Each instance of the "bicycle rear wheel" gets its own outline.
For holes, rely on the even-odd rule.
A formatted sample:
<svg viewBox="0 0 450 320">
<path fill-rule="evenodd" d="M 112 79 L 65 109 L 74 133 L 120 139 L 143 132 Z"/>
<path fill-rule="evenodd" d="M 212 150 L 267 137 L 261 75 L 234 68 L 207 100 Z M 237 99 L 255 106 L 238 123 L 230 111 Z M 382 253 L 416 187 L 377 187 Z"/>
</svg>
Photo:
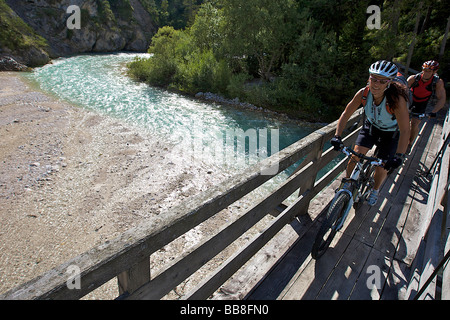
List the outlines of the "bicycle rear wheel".
<svg viewBox="0 0 450 320">
<path fill-rule="evenodd" d="M 328 248 L 337 232 L 337 227 L 340 223 L 348 204 L 350 200 L 350 194 L 346 193 L 340 193 L 336 199 L 333 205 L 328 209 L 326 217 L 322 224 L 321 228 L 316 236 L 311 252 L 312 258 L 317 259 L 321 257 L 325 252 Z"/>
</svg>

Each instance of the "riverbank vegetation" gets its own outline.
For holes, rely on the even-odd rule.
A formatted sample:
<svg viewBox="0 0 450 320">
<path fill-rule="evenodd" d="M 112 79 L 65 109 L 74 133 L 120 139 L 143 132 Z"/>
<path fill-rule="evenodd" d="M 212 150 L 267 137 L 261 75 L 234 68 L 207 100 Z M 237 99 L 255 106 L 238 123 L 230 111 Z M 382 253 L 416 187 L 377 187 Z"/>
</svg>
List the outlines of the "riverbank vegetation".
<svg viewBox="0 0 450 320">
<path fill-rule="evenodd" d="M 283 1 L 261 0 L 214 0 L 210 1 L 190 1 L 195 11 L 190 10 L 186 28 L 178 28 L 168 25 L 161 27 L 154 37 L 148 51 L 154 55 L 148 59 L 138 59 L 129 65 L 130 74 L 141 81 L 190 94 L 208 91 L 288 114 L 293 117 L 313 121 L 332 121 L 336 119 L 354 93 L 366 83 L 368 76 L 367 69 L 372 62 L 379 59 L 393 60 L 419 70 L 423 61 L 431 59 L 439 59 L 442 67 L 439 73 L 445 78 L 449 74 L 450 53 L 441 49 L 445 44 L 447 20 L 450 16 L 450 9 L 444 1 L 428 0 L 363 1 L 345 0 L 289 0 Z M 365 12 L 371 3 L 381 7 L 381 29 L 369 29 L 366 22 L 371 15 Z"/>
</svg>

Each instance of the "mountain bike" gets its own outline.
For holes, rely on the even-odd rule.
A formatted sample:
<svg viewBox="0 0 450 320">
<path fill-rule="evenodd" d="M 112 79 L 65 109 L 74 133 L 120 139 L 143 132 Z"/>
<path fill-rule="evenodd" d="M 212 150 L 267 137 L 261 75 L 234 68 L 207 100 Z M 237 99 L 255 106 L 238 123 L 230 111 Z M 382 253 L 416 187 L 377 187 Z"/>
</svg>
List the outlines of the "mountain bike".
<svg viewBox="0 0 450 320">
<path fill-rule="evenodd" d="M 384 166 L 383 160 L 375 157 L 370 157 L 356 152 L 348 147 L 344 146 L 341 150 L 351 160 L 352 155 L 356 155 L 359 159 L 350 177 L 351 178 L 343 178 L 341 184 L 334 197 L 327 211 L 326 216 L 317 234 L 313 245 L 311 254 L 314 259 L 320 258 L 328 248 L 337 232 L 342 228 L 350 210 L 354 206 L 356 210 L 361 205 L 374 185 L 374 174 L 376 166 Z"/>
</svg>

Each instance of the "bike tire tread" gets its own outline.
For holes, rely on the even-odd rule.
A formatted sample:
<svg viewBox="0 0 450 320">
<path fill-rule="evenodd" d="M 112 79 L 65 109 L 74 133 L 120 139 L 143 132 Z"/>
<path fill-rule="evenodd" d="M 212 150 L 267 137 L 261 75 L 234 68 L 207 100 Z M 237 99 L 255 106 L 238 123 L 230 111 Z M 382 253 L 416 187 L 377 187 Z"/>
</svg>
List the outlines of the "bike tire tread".
<svg viewBox="0 0 450 320">
<path fill-rule="evenodd" d="M 328 231 L 343 214 L 350 200 L 350 195 L 347 193 L 340 193 L 336 199 L 334 203 L 327 211 L 326 217 L 322 224 L 322 225 L 317 234 L 313 245 L 311 253 L 313 258 L 316 259 L 320 258 L 325 252 L 327 250 L 337 231 L 333 231 L 324 242 L 323 237 Z"/>
</svg>

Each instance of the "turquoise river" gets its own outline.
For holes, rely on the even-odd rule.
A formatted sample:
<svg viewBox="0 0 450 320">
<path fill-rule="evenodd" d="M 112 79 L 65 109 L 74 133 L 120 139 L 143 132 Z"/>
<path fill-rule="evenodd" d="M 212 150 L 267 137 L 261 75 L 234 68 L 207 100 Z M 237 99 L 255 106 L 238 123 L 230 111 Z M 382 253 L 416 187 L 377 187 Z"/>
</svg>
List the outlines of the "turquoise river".
<svg viewBox="0 0 450 320">
<path fill-rule="evenodd" d="M 205 102 L 134 81 L 126 75 L 126 63 L 131 61 L 136 57 L 142 57 L 147 54 L 125 53 L 105 54 L 82 55 L 54 60 L 52 64 L 35 69 L 27 77 L 38 84 L 42 90 L 78 106 L 124 121 L 138 128 L 149 132 L 156 138 L 173 146 L 181 146 L 188 159 L 198 155 L 201 161 L 224 165 L 224 170 L 234 170 L 236 174 L 244 167 L 288 146 L 313 131 L 317 126 L 287 119 L 272 113 Z M 244 147 L 238 147 L 239 139 L 231 140 L 233 135 L 238 136 L 244 134 Z M 227 148 L 233 149 L 234 157 L 222 156 Z M 237 161 L 241 155 L 239 166 L 229 161 Z M 256 139 L 253 145 L 251 139 Z"/>
</svg>

